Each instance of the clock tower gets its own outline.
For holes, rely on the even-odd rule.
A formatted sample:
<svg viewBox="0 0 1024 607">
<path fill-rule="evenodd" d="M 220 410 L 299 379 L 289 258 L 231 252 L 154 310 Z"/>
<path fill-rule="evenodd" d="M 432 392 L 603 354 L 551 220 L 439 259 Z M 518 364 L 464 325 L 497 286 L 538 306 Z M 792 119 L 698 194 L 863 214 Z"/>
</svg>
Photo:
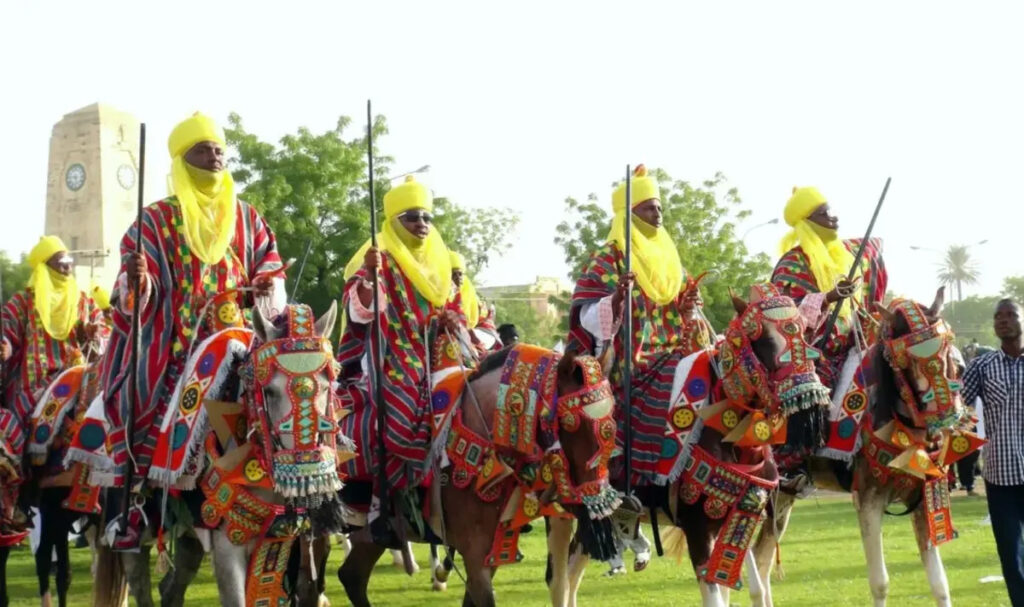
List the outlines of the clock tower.
<svg viewBox="0 0 1024 607">
<path fill-rule="evenodd" d="M 139 121 L 131 115 L 102 104 L 94 104 L 65 115 L 53 128 L 50 142 L 45 233 L 60 236 L 71 251 L 76 263 L 76 276 L 81 289 L 88 291 L 93 283 L 111 289 L 120 267 L 120 242 L 125 232 L 135 220 L 138 178 Z"/>
</svg>

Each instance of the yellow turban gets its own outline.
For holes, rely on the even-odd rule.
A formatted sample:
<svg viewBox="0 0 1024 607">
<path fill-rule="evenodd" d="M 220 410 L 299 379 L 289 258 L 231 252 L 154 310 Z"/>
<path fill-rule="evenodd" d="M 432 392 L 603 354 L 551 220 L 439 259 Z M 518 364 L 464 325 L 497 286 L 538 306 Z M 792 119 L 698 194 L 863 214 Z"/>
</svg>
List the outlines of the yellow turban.
<svg viewBox="0 0 1024 607">
<path fill-rule="evenodd" d="M 461 296 L 461 304 L 463 312 L 467 319 L 467 326 L 471 329 L 477 326 L 479 322 L 480 310 L 480 305 L 478 296 L 474 286 L 466 273 L 466 266 L 463 256 L 456 252 L 450 251 L 450 259 L 452 271 L 459 270 L 463 272 L 462 286 L 458 289 Z"/>
<path fill-rule="evenodd" d="M 800 188 L 794 187 L 792 195 L 786 205 L 784 212 L 784 220 L 790 227 L 795 227 L 797 223 L 807 218 L 819 207 L 827 202 L 826 198 L 814 187 L 804 187 Z"/>
<path fill-rule="evenodd" d="M 53 338 L 61 342 L 67 339 L 77 319 L 80 293 L 74 276 L 65 276 L 53 270 L 47 265 L 47 261 L 56 254 L 68 250 L 61 239 L 55 236 L 43 236 L 27 257 L 32 272 L 29 283 L 33 291 L 34 306 L 45 331 Z"/>
<path fill-rule="evenodd" d="M 647 225 L 634 216 L 632 221 L 631 240 L 631 269 L 635 273 L 637 282 L 644 293 L 658 305 L 666 305 L 677 298 L 683 285 L 683 269 L 676 246 L 663 226 L 658 228 Z M 649 176 L 644 165 L 637 165 L 631 180 L 630 210 L 639 204 L 651 199 L 660 199 L 659 185 L 653 177 Z M 626 209 L 625 181 L 612 192 L 613 217 L 608 242 L 612 242 L 625 254 L 625 231 Z"/>
<path fill-rule="evenodd" d="M 193 116 L 183 121 L 174 128 L 168 140 L 168 149 L 172 158 L 171 185 L 180 206 L 183 219 L 185 239 L 191 253 L 207 264 L 218 264 L 226 254 L 235 226 L 235 209 L 236 205 L 233 179 L 228 170 L 212 173 L 185 163 L 184 156 L 195 144 L 210 140 L 225 147 L 226 143 L 224 132 L 210 117 L 197 112 Z"/>
<path fill-rule="evenodd" d="M 429 212 L 433 212 L 433 199 L 428 189 L 409 175 L 402 184 L 391 189 L 384 196 L 385 221 L 378 237 L 379 248 L 391 255 L 403 273 L 423 297 L 436 307 L 443 307 L 451 295 L 451 260 L 447 249 L 436 227 L 432 226 L 428 237 L 422 241 L 407 232 L 398 218 L 401 214 L 414 209 L 420 209 Z M 349 279 L 362 267 L 365 254 L 372 243 L 368 240 L 356 253 L 346 266 L 345 280 Z"/>
<path fill-rule="evenodd" d="M 784 209 L 784 220 L 794 229 L 784 237 L 780 244 L 780 254 L 784 254 L 799 244 L 807 258 L 819 292 L 826 293 L 832 290 L 841 278 L 845 278 L 853 264 L 854 258 L 836 232 L 812 222 L 808 218 L 816 209 L 828 201 L 815 187 L 795 187 Z M 852 310 L 849 303 L 844 301 L 839 317 L 849 320 Z M 863 294 L 858 290 L 854 297 L 859 301 L 863 299 Z"/>
<path fill-rule="evenodd" d="M 106 310 L 111 307 L 110 296 L 109 292 L 101 286 L 97 285 L 93 287 L 91 295 L 93 300 L 100 310 Z"/>
</svg>

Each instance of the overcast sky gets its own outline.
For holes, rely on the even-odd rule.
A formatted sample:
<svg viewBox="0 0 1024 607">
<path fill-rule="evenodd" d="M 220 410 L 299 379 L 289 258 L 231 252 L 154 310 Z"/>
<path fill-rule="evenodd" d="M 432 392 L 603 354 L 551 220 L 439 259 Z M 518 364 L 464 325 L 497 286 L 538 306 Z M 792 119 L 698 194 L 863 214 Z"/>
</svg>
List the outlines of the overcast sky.
<svg viewBox="0 0 1024 607">
<path fill-rule="evenodd" d="M 322 132 L 344 113 L 361 129 L 367 97 L 388 118 L 391 134 L 380 142 L 400 171 L 431 164 L 426 180 L 436 192 L 462 204 L 510 206 L 523 216 L 514 248 L 477 280 L 491 285 L 529 282 L 537 275 L 565 274 L 564 262 L 552 239 L 565 196 L 595 192 L 609 202 L 609 186 L 630 162 L 662 167 L 678 178 L 698 181 L 722 170 L 755 214 L 741 230 L 780 215 L 792 185 L 815 185 L 830 199 L 847 238 L 862 234 L 887 175 L 894 179 L 875 233 L 885 239 L 892 290 L 923 299 L 933 294 L 938 253 L 912 251 L 911 244 L 942 249 L 953 243 L 989 242 L 971 250 L 981 265 L 982 283 L 966 293 L 996 293 L 1004 276 L 1024 273 L 1020 252 L 1024 118 L 1022 79 L 1024 4 L 1012 2 L 554 2 L 167 2 L 58 2 L 4 2 L 0 8 L 0 47 L 5 145 L 0 146 L 0 169 L 4 178 L 0 247 L 16 254 L 31 247 L 42 232 L 50 129 L 64 114 L 98 101 L 135 114 L 150 127 L 148 198 L 165 195 L 166 138 L 172 126 L 198 108 L 221 120 L 238 111 L 250 131 L 272 141 L 302 125 Z M 747 245 L 773 254 L 784 228 L 770 225 L 751 232 Z"/>
</svg>

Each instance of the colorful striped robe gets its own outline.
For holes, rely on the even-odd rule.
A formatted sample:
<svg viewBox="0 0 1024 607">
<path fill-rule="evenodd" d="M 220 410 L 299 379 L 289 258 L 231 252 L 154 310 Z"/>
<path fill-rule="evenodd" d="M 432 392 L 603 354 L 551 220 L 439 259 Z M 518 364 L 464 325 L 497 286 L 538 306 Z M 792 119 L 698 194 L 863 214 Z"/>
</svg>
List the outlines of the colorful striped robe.
<svg viewBox="0 0 1024 607">
<path fill-rule="evenodd" d="M 4 337 L 11 345 L 11 357 L 4 369 L 6 390 L 4 400 L 8 408 L 14 411 L 25 428 L 29 427 L 28 421 L 35 407 L 37 399 L 53 379 L 62 371 L 72 365 L 85 363 L 83 354 L 90 344 L 94 352 L 101 353 L 109 332 L 102 312 L 88 294 L 82 293 L 78 305 L 78 322 L 67 339 L 60 341 L 50 336 L 45 330 L 35 308 L 33 290 L 29 288 L 14 295 L 3 307 Z M 95 324 L 100 326 L 100 330 L 92 344 L 79 343 L 76 337 L 77 327 L 85 324 Z"/>
<path fill-rule="evenodd" d="M 700 319 L 686 320 L 683 313 L 683 290 L 673 302 L 663 306 L 656 305 L 635 283 L 632 293 L 634 362 L 632 377 L 633 482 L 663 484 L 669 480 L 656 471 L 661 458 L 672 458 L 678 454 L 677 443 L 666 439 L 665 434 L 673 378 L 679 362 L 688 355 L 714 343 L 710 328 Z M 614 243 L 608 243 L 594 253 L 578 280 L 571 300 L 570 327 L 566 350 L 597 355 L 599 345 L 593 336 L 582 326 L 581 315 L 583 308 L 613 294 L 624 267 L 624 256 Z M 614 339 L 614 363 L 610 379 L 614 387 L 617 403 L 616 415 L 619 427 L 617 443 L 620 450 L 624 445 L 625 406 L 623 401 L 622 364 L 624 355 L 623 332 L 618 330 Z"/>
<path fill-rule="evenodd" d="M 142 226 L 143 249 L 150 284 L 141 301 L 141 341 L 138 380 L 138 398 L 134 411 L 134 434 L 130 438 L 136 466 L 136 483 L 147 477 L 162 418 L 184 367 L 190 346 L 208 337 L 207 327 L 198 323 L 206 303 L 216 295 L 232 288 L 249 286 L 258 275 L 275 273 L 282 265 L 273 233 L 255 209 L 241 201 L 237 201 L 235 231 L 226 256 L 217 264 L 208 266 L 191 254 L 185 240 L 181 210 L 174 197 L 150 205 L 143 210 Z M 131 403 L 127 381 L 131 376 L 131 346 L 132 318 L 130 296 L 125 296 L 113 315 L 113 331 L 101 371 L 107 418 L 111 426 L 109 440 L 114 469 L 113 485 L 121 486 L 127 457 L 124 423 Z M 125 266 L 135 249 L 136 228 L 133 222 L 121 242 L 122 263 L 119 286 L 127 294 Z M 239 299 L 243 308 L 252 307 L 250 296 Z M 83 455 L 72 450 L 70 457 L 77 460 Z M 91 463 L 87 456 L 79 460 Z"/>
<path fill-rule="evenodd" d="M 382 326 L 383 355 L 382 378 L 382 394 L 387 410 L 385 445 L 387 455 L 385 468 L 392 488 L 414 487 L 419 485 L 429 471 L 428 453 L 431 447 L 430 386 L 427 336 L 432 335 L 440 310 L 419 294 L 391 256 L 385 252 L 379 274 L 379 284 L 384 297 L 380 299 L 381 315 L 386 321 Z M 341 388 L 343 405 L 353 412 L 341 421 L 341 432 L 354 440 L 358 449 L 358 456 L 346 463 L 344 470 L 352 480 L 376 480 L 378 438 L 377 433 L 376 405 L 373 401 L 372 362 L 367 361 L 368 377 L 363 374 L 363 359 L 372 346 L 372 324 L 358 324 L 350 320 L 346 324 L 338 354 L 344 377 Z M 347 315 L 351 306 L 352 285 L 368 276 L 361 268 L 345 287 L 344 310 Z"/>
<path fill-rule="evenodd" d="M 820 293 L 807 257 L 799 246 L 784 254 L 773 271 L 771 282 L 800 305 L 809 294 Z M 838 371 L 855 342 L 852 332 L 852 324 L 840 317 L 832 330 L 824 351 L 825 361 L 819 361 L 816 367 L 823 384 L 832 388 Z M 861 261 L 863 300 L 865 307 L 884 300 L 887 284 L 887 274 L 881 253 L 883 244 L 880 239 L 871 239 L 866 247 Z M 856 316 L 870 343 L 873 343 L 875 335 L 874 324 L 869 318 L 869 311 L 862 308 Z M 862 239 L 844 240 L 847 249 L 855 255 Z M 816 346 L 823 334 L 825 318 L 824 314 L 813 338 L 813 342 Z M 831 313 L 833 306 L 829 306 L 827 313 Z"/>
</svg>

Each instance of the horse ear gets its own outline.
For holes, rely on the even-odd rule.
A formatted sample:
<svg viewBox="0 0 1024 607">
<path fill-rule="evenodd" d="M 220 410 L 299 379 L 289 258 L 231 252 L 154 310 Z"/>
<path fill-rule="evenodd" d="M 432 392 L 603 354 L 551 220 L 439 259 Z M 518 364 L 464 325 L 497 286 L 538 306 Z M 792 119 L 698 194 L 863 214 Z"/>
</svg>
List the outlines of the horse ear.
<svg viewBox="0 0 1024 607">
<path fill-rule="evenodd" d="M 880 302 L 876 302 L 874 305 L 875 310 L 880 314 L 885 322 L 891 323 L 896 320 L 896 313 L 890 310 L 884 303 Z"/>
<path fill-rule="evenodd" d="M 738 315 L 742 315 L 745 311 L 748 306 L 747 302 L 738 296 L 733 293 L 730 288 L 730 295 L 734 309 Z"/>
<path fill-rule="evenodd" d="M 266 319 L 258 306 L 252 307 L 252 319 L 254 332 L 259 340 L 264 343 L 271 341 L 268 337 L 268 333 L 272 330 L 272 327 Z"/>
<path fill-rule="evenodd" d="M 316 321 L 315 326 L 315 331 L 318 336 L 325 337 L 330 337 L 336 322 L 337 312 L 337 301 L 334 300 L 326 314 Z"/>
<path fill-rule="evenodd" d="M 944 304 L 945 290 L 945 286 L 941 286 L 937 289 L 934 301 L 928 311 L 929 316 L 933 318 L 938 318 Z"/>
</svg>

